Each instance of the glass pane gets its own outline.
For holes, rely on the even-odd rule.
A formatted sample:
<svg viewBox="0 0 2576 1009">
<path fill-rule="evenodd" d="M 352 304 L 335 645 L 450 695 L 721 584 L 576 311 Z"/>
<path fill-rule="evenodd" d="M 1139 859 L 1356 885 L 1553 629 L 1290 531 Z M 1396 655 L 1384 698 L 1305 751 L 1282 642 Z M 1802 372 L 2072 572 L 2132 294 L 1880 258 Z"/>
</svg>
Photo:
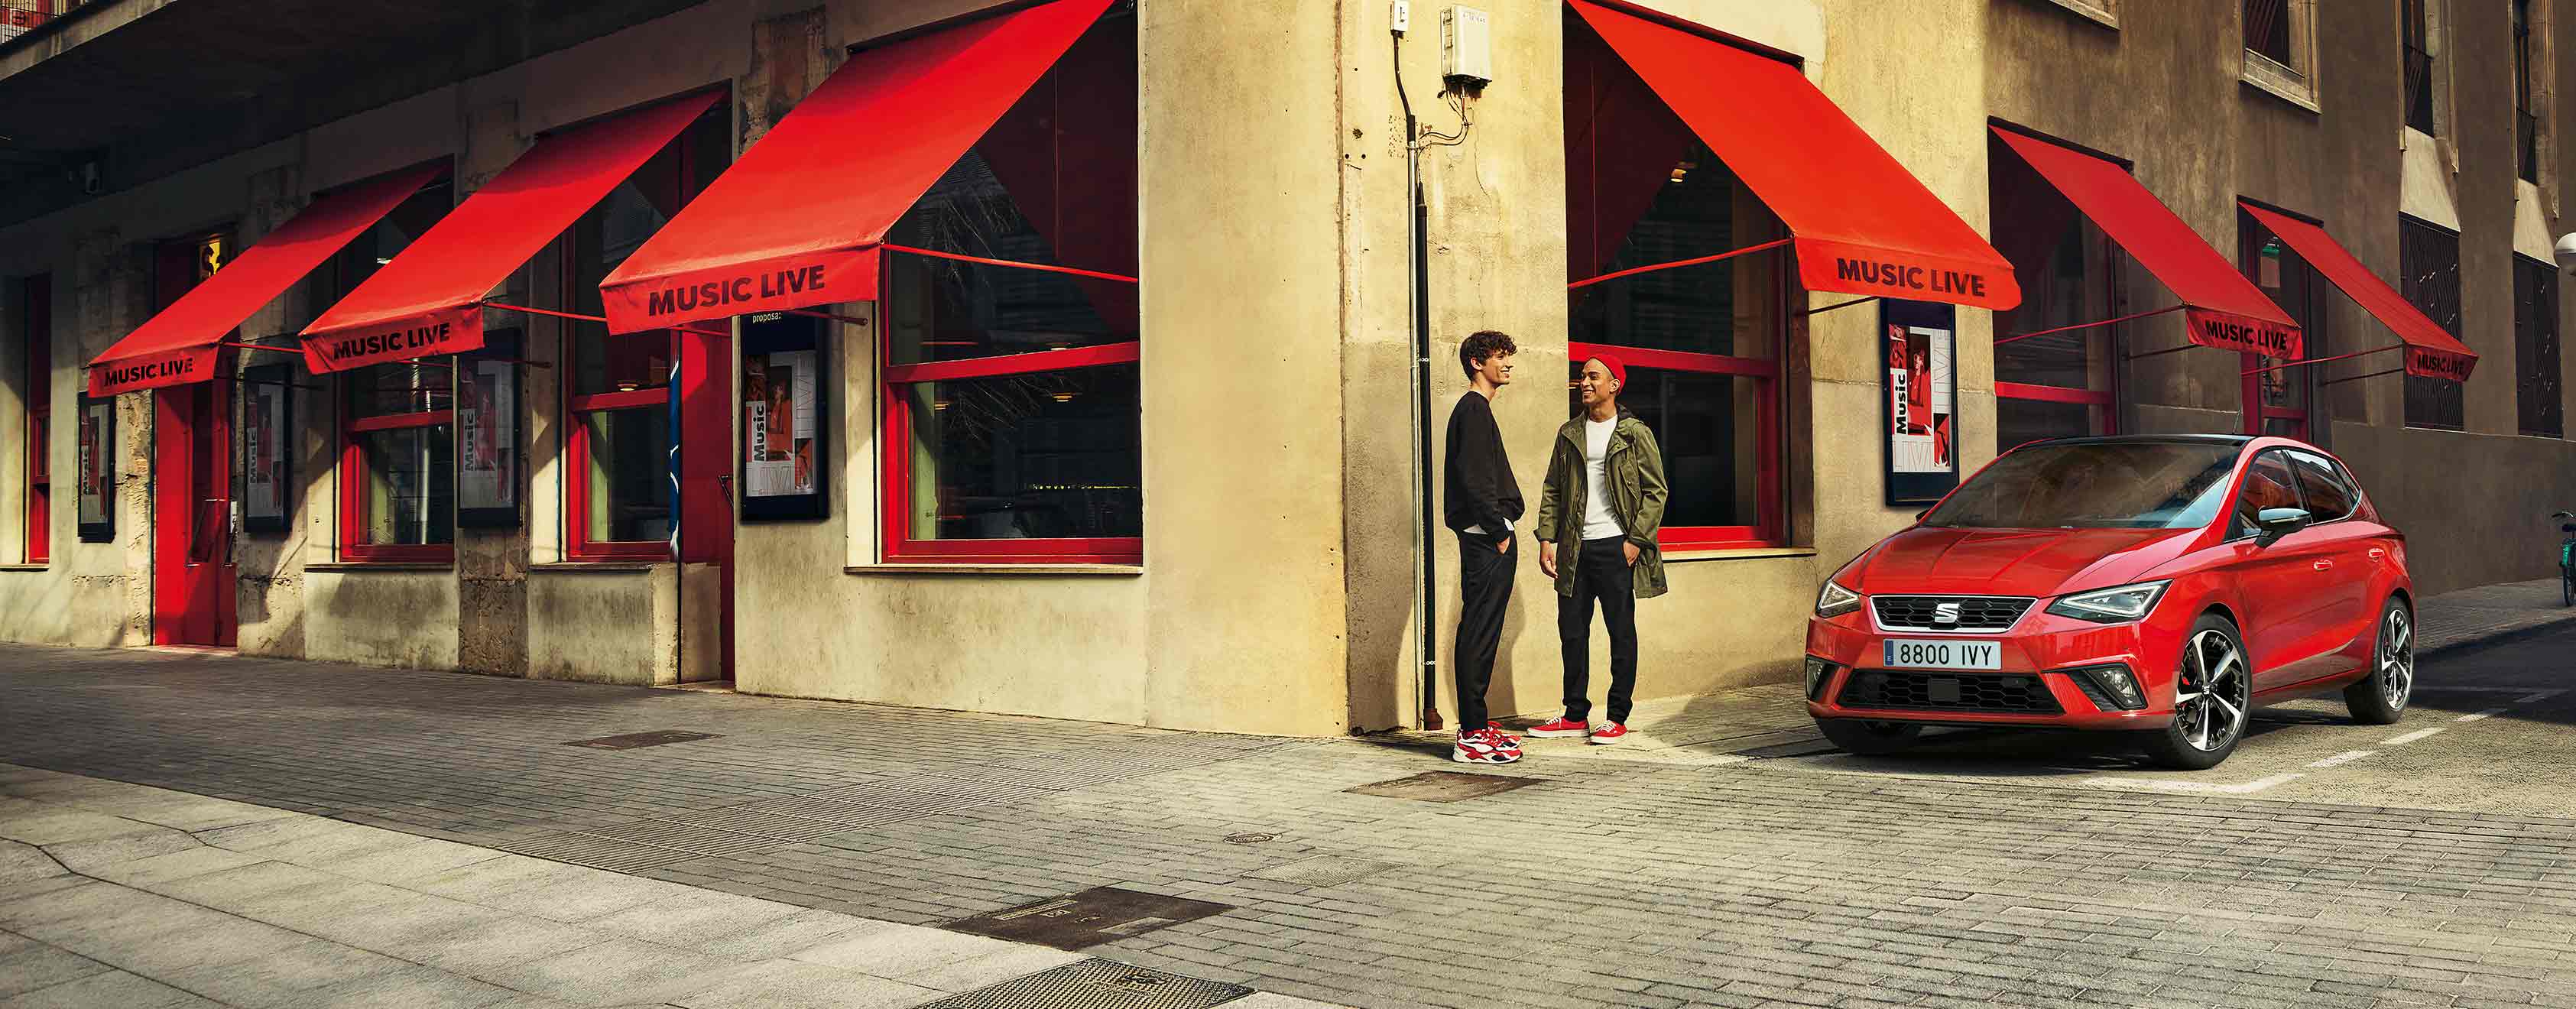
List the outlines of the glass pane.
<svg viewBox="0 0 2576 1009">
<path fill-rule="evenodd" d="M 587 469 L 587 515 L 582 517 L 588 542 L 667 542 L 671 532 L 673 491 L 670 463 L 671 441 L 667 406 L 581 413 L 586 435 Z"/>
<path fill-rule="evenodd" d="M 364 466 L 363 510 L 360 542 L 377 545 L 426 545 L 454 542 L 454 499 L 451 427 L 446 425 L 359 433 L 355 437 Z"/>
<path fill-rule="evenodd" d="M 2037 268 L 2021 268 L 2016 271 L 2024 284 L 2024 302 L 2013 311 L 1997 315 L 1998 334 L 2042 331 L 2100 320 L 2091 310 L 2084 227 L 2080 222 L 2069 222 Z M 2094 349 L 2104 329 L 2093 328 L 2011 340 L 1994 348 L 1997 381 L 2079 388 L 2095 387 Z"/>
<path fill-rule="evenodd" d="M 2042 446 L 2007 453 L 1967 481 L 1924 520 L 1926 525 L 1965 528 L 2194 528 L 2217 517 L 2241 447 L 2227 442 L 2097 442 Z"/>
<path fill-rule="evenodd" d="M 1663 525 L 1669 527 L 1761 525 L 1760 483 L 1762 380 L 1748 377 L 1632 367 L 1619 403 L 1653 430 L 1663 454 L 1669 494 Z"/>
<path fill-rule="evenodd" d="M 365 367 L 348 373 L 349 404 L 353 417 L 371 417 L 425 412 L 450 409 L 452 368 L 443 364 L 400 362 Z"/>
<path fill-rule="evenodd" d="M 403 202 L 366 232 L 362 233 L 334 257 L 337 296 L 325 300 L 326 305 L 347 294 L 393 259 L 448 212 L 452 208 L 453 192 L 450 183 L 443 179 L 425 186 Z"/>
<path fill-rule="evenodd" d="M 1711 263 L 1640 273 L 1575 289 L 1570 295 L 1572 341 L 1733 356 L 1770 358 L 1780 320 L 1779 253 L 1751 253 Z M 1657 189 L 1600 274 L 1702 257 L 1758 244 L 1779 236 L 1779 225 L 1764 206 L 1705 147 L 1693 141 L 1684 156 L 1656 178 Z M 1601 196 L 1599 213 L 1616 215 L 1617 192 Z"/>
<path fill-rule="evenodd" d="M 2299 478 L 2303 505 L 2317 521 L 2327 521 L 2349 515 L 2357 504 L 2357 493 L 2332 464 L 2324 458 L 2303 453 L 2293 453 L 2289 457 Z"/>
<path fill-rule="evenodd" d="M 915 255 L 892 254 L 888 295 L 891 360 L 896 364 L 975 358 L 1137 341 L 1134 285 L 1039 271 L 982 265 Z M 1125 313 L 1113 325 L 1103 310 Z"/>
<path fill-rule="evenodd" d="M 1999 397 L 1997 401 L 1997 448 L 2000 453 L 2034 441 L 2093 435 L 2101 432 L 2096 416 L 2100 409 L 2091 405 Z"/>
<path fill-rule="evenodd" d="M 2249 535 L 2259 531 L 2258 518 L 2262 510 L 2303 507 L 2295 479 L 2279 451 L 2263 453 L 2248 469 L 2238 497 L 2231 536 Z"/>
<path fill-rule="evenodd" d="M 911 428 L 909 534 L 912 539 L 1118 538 L 1142 536 L 1138 371 L 1133 364 L 905 386 Z"/>
<path fill-rule="evenodd" d="M 665 223 L 677 207 L 676 157 L 667 149 L 617 188 L 574 226 L 573 311 L 585 314 L 602 314 L 598 283 Z M 575 394 L 591 394 L 663 387 L 670 382 L 671 339 L 663 333 L 640 333 L 611 337 L 597 324 L 573 323 Z"/>
</svg>

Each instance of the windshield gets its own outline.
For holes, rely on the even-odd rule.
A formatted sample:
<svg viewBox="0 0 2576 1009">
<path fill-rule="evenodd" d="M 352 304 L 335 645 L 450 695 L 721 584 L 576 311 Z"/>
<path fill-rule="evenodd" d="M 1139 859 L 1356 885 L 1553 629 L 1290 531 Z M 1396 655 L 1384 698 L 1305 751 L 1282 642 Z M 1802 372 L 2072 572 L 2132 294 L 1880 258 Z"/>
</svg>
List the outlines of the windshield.
<svg viewBox="0 0 2576 1009">
<path fill-rule="evenodd" d="M 2206 526 L 2222 509 L 2229 476 L 2242 448 L 2239 444 L 2210 442 L 2110 442 L 2031 445 L 2006 454 L 1963 485 L 1925 519 L 1925 526 L 1972 528 L 2086 528 L 2169 529 Z"/>
</svg>

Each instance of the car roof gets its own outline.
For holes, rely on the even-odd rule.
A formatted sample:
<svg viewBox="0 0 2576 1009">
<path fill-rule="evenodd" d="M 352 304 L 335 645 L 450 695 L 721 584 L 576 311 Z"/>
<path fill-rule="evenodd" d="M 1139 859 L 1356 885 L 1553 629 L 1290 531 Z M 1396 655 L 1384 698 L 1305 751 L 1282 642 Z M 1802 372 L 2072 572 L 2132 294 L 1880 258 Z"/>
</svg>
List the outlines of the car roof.
<svg viewBox="0 0 2576 1009">
<path fill-rule="evenodd" d="M 2053 439 L 2032 443 L 2046 445 L 2119 444 L 2226 444 L 2243 445 L 2257 440 L 2252 436 L 2231 434 L 2157 434 L 2153 435 L 2119 435 L 2076 437 Z"/>
</svg>

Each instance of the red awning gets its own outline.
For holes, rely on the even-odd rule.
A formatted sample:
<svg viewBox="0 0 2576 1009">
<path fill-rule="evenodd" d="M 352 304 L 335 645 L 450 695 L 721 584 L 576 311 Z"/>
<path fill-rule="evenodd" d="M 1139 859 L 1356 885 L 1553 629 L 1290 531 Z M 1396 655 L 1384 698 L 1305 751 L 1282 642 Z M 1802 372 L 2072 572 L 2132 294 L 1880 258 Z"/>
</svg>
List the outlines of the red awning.
<svg viewBox="0 0 2576 1009">
<path fill-rule="evenodd" d="M 1014 13 L 977 21 L 856 54 L 600 284 L 611 332 L 625 333 L 741 314 L 876 299 L 879 248 L 892 225 L 1066 52 L 1112 0 L 1058 0 Z"/>
<path fill-rule="evenodd" d="M 2377 276 L 2319 226 L 2250 204 L 2239 205 L 2272 231 L 2346 295 L 2395 333 L 2406 350 L 2404 369 L 2410 375 L 2466 381 L 2479 356 Z"/>
<path fill-rule="evenodd" d="M 316 373 L 477 349 L 483 345 L 482 303 L 491 291 L 634 172 L 718 99 L 710 93 L 676 99 L 545 136 L 302 332 L 304 353 Z"/>
<path fill-rule="evenodd" d="M 2296 322 L 2119 164 L 2062 145 L 1997 127 L 1994 133 L 2184 303 L 2188 340 L 2199 345 L 2288 359 L 2301 357 L 2302 341 Z"/>
<path fill-rule="evenodd" d="M 2009 263 L 1794 67 L 1735 46 L 1585 0 L 1572 0 L 1572 7 L 1782 221 L 1792 234 L 1802 285 L 1809 290 L 1935 301 L 1999 310 L 2019 305 L 2020 292 Z"/>
<path fill-rule="evenodd" d="M 220 340 L 249 317 L 347 245 L 444 170 L 434 165 L 395 173 L 322 196 L 94 359 L 90 364 L 89 394 L 101 397 L 126 392 L 212 379 Z"/>
</svg>

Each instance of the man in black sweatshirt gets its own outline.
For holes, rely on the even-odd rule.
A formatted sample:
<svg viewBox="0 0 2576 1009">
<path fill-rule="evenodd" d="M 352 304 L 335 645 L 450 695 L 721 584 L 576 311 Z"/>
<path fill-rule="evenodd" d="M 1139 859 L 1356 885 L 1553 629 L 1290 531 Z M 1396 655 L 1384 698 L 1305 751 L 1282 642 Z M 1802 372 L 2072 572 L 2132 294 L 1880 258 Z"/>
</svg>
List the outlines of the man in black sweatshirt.
<svg viewBox="0 0 2576 1009">
<path fill-rule="evenodd" d="M 1513 528 L 1524 507 L 1491 406 L 1492 399 L 1511 379 L 1516 346 L 1508 335 L 1491 330 L 1474 333 L 1460 345 L 1459 360 L 1472 385 L 1454 407 L 1446 432 L 1445 523 L 1459 538 L 1461 610 L 1454 655 L 1459 714 L 1453 760 L 1470 763 L 1511 763 L 1521 758 L 1520 741 L 1489 721 L 1485 698 L 1495 661 L 1516 565 Z"/>
</svg>

